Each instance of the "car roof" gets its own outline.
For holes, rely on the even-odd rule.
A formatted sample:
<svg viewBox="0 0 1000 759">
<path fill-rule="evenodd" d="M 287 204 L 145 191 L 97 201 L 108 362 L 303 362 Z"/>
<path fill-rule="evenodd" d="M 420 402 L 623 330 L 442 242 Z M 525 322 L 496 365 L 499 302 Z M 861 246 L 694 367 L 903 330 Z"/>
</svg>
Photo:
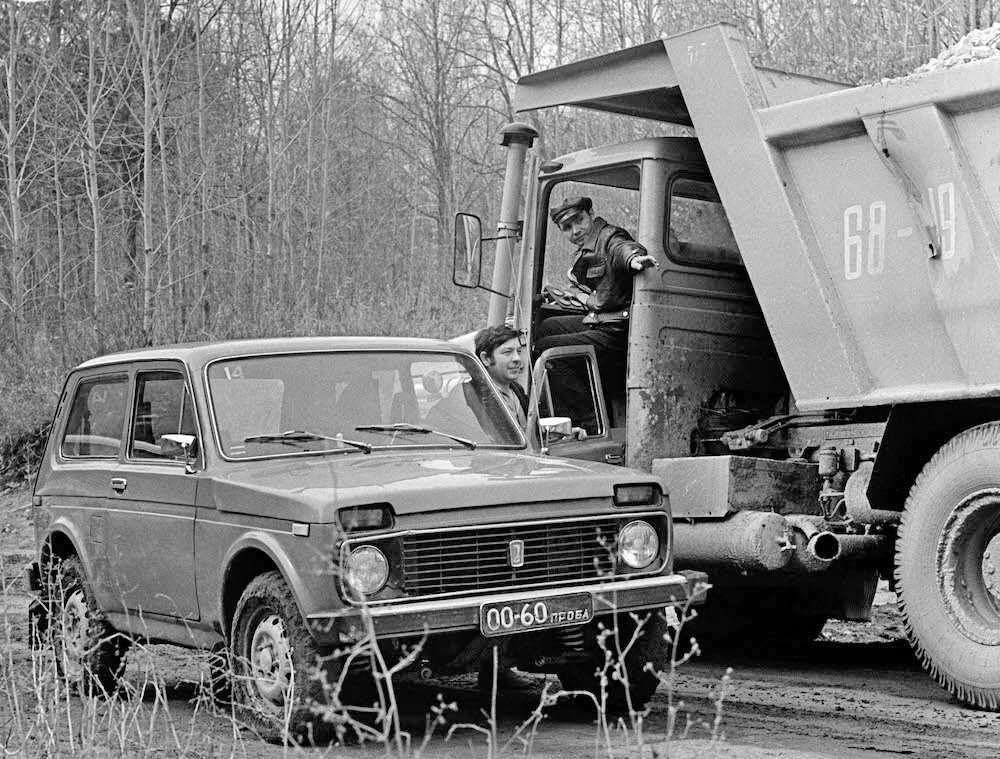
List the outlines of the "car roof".
<svg viewBox="0 0 1000 759">
<path fill-rule="evenodd" d="M 286 337 L 183 343 L 130 350 L 93 358 L 80 364 L 77 369 L 141 361 L 164 360 L 178 360 L 191 365 L 202 365 L 216 359 L 241 355 L 334 351 L 444 351 L 466 353 L 466 349 L 453 342 L 437 339 L 402 337 L 344 336 L 325 336 L 321 337 Z"/>
</svg>

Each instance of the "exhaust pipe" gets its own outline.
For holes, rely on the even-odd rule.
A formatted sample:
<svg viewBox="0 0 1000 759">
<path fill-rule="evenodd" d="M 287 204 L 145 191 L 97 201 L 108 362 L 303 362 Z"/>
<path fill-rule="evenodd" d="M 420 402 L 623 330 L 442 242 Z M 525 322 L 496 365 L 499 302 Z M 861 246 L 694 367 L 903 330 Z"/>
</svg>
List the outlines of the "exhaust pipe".
<svg viewBox="0 0 1000 759">
<path fill-rule="evenodd" d="M 867 497 L 867 491 L 874 467 L 874 461 L 863 461 L 847 481 L 844 491 L 844 503 L 847 516 L 856 523 L 882 526 L 899 524 L 901 512 L 897 511 L 878 509 L 872 507 Z"/>
<path fill-rule="evenodd" d="M 822 518 L 802 515 L 794 515 L 785 518 L 790 530 L 790 539 L 795 548 L 789 564 L 790 569 L 808 572 L 816 572 L 826 570 L 841 554 L 840 541 L 836 535 L 824 529 Z"/>
<path fill-rule="evenodd" d="M 679 567 L 697 569 L 720 567 L 736 568 L 742 571 L 775 571 L 783 568 L 788 564 L 794 549 L 788 539 L 788 525 L 782 516 L 770 512 L 740 511 L 723 521 L 688 523 L 678 521 L 673 524 L 675 564 Z"/>
<path fill-rule="evenodd" d="M 866 567 L 877 567 L 883 559 L 890 542 L 888 537 L 884 535 L 877 535 L 860 534 L 856 535 L 838 535 L 841 549 L 839 562 Z"/>
</svg>

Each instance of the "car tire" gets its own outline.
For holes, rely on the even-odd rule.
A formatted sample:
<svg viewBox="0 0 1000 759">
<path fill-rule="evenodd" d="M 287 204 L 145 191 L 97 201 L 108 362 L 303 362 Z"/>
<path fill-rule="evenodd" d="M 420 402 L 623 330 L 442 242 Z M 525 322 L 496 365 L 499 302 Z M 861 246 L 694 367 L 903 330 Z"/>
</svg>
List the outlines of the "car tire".
<svg viewBox="0 0 1000 759">
<path fill-rule="evenodd" d="M 658 674 L 669 667 L 670 647 L 666 637 L 670 631 L 663 609 L 637 616 L 642 627 L 635 641 L 630 645 L 638 624 L 627 612 L 593 622 L 586 639 L 593 652 L 591 662 L 561 669 L 558 673 L 563 689 L 569 691 L 583 691 L 591 694 L 608 714 L 624 714 L 642 711 L 661 681 Z M 604 638 L 603 648 L 599 641 L 603 633 L 597 628 L 597 624 L 603 624 L 605 631 L 611 631 Z M 621 651 L 624 647 L 626 651 L 623 662 Z"/>
<path fill-rule="evenodd" d="M 333 736 L 333 724 L 323 718 L 326 713 L 323 707 L 327 700 L 322 680 L 314 677 L 321 668 L 325 671 L 329 682 L 334 682 L 333 664 L 315 644 L 292 594 L 279 572 L 273 571 L 255 577 L 241 595 L 235 611 L 230 646 L 233 673 L 232 694 L 237 716 L 256 731 L 263 739 L 273 743 L 287 742 L 296 744 L 329 741 Z"/>
<path fill-rule="evenodd" d="M 132 641 L 114 630 L 100 611 L 78 556 L 72 556 L 62 560 L 53 567 L 48 593 L 49 607 L 49 632 L 58 672 L 74 688 L 87 694 L 111 696 L 117 693 L 125 666 L 125 656 Z"/>
<path fill-rule="evenodd" d="M 967 430 L 946 443 L 923 468 L 910 491 L 899 527 L 895 560 L 895 581 L 906 633 L 924 668 L 959 700 L 969 705 L 996 710 L 1000 704 L 1000 577 L 1000 423 L 994 422 Z"/>
</svg>

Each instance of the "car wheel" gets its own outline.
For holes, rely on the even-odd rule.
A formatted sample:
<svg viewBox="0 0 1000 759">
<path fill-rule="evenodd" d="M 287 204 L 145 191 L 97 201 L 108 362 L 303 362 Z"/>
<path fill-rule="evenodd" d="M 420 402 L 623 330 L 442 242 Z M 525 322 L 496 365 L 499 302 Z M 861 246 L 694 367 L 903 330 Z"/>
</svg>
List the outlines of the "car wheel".
<svg viewBox="0 0 1000 759">
<path fill-rule="evenodd" d="M 561 669 L 558 674 L 564 690 L 584 691 L 592 694 L 608 713 L 623 714 L 642 710 L 655 691 L 660 681 L 658 673 L 669 667 L 670 647 L 665 637 L 670 631 L 664 612 L 659 610 L 638 617 L 642 625 L 637 638 L 628 646 L 636 632 L 637 624 L 629 614 L 623 613 L 592 623 L 591 631 L 593 635 L 588 634 L 588 645 L 593 651 L 591 662 Z M 602 623 L 610 633 L 604 636 L 603 648 L 599 640 L 602 634 L 596 625 Z M 624 660 L 621 652 L 625 648 Z"/>
<path fill-rule="evenodd" d="M 334 682 L 332 665 L 314 643 L 292 595 L 279 572 L 269 572 L 253 579 L 243 593 L 236 607 L 231 638 L 232 692 L 237 714 L 266 740 L 272 742 L 319 742 L 331 739 L 333 725 L 324 719 L 324 704 L 327 700 L 323 682 L 315 676 L 321 669 L 325 671 L 329 682 Z"/>
<path fill-rule="evenodd" d="M 54 651 L 57 670 L 72 686 L 90 694 L 112 695 L 116 693 L 125 667 L 125 656 L 130 645 L 130 640 L 114 630 L 106 620 L 97 605 L 78 556 L 71 556 L 61 561 L 54 567 L 49 592 L 50 621 L 48 630 Z"/>
<path fill-rule="evenodd" d="M 996 710 L 1000 704 L 1000 508 L 1000 423 L 990 423 L 965 431 L 946 443 L 922 469 L 908 496 L 899 529 L 895 562 L 895 579 L 906 633 L 924 668 L 959 700 L 971 705 Z"/>
</svg>

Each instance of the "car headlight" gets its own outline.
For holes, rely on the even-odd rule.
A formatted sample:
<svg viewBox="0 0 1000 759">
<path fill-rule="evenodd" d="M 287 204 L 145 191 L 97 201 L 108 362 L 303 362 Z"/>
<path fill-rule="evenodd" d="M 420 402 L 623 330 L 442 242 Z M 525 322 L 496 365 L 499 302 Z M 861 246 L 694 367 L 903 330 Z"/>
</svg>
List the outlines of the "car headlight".
<svg viewBox="0 0 1000 759">
<path fill-rule="evenodd" d="M 345 568 L 347 584 L 357 593 L 364 596 L 369 596 L 379 591 L 385 584 L 388 578 L 389 570 L 388 562 L 383 552 L 374 546 L 364 545 L 353 550 L 348 557 Z"/>
<path fill-rule="evenodd" d="M 618 552 L 621 559 L 628 566 L 637 569 L 641 569 L 650 565 L 657 558 L 659 551 L 659 539 L 655 530 L 648 522 L 637 520 L 628 523 L 621 530 L 618 537 Z"/>
</svg>

